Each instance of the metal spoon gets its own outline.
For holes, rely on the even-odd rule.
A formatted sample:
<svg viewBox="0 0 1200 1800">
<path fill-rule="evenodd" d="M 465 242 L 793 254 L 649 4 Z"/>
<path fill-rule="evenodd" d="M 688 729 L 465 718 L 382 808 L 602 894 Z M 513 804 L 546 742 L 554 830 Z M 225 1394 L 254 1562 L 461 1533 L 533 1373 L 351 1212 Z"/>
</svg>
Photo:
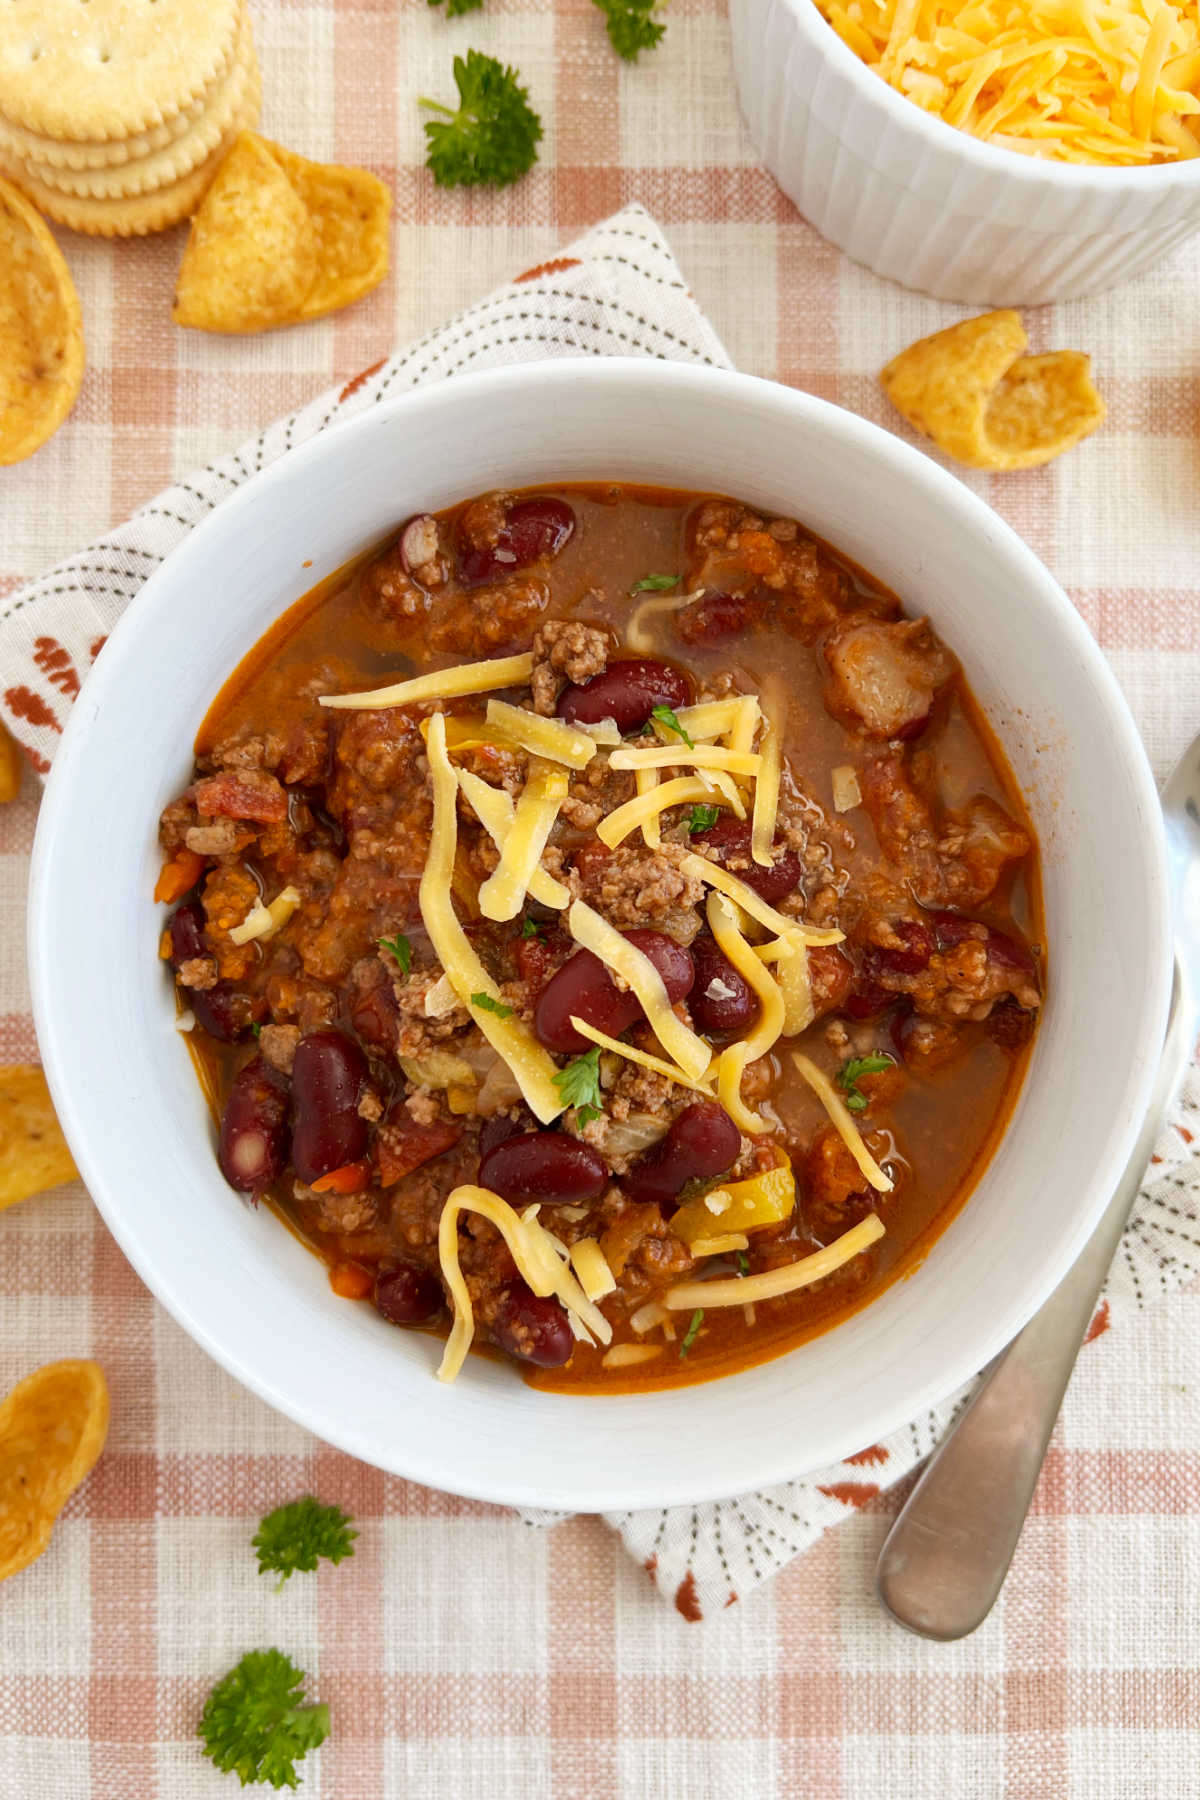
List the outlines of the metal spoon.
<svg viewBox="0 0 1200 1800">
<path fill-rule="evenodd" d="M 1048 1301 L 985 1372 L 980 1388 L 930 1461 L 884 1542 L 877 1570 L 877 1591 L 885 1608 L 899 1624 L 920 1635 L 944 1641 L 965 1636 L 981 1625 L 999 1594 L 1019 1538 L 1076 1358 L 1141 1183 L 1165 1112 L 1195 1050 L 1200 1009 L 1200 739 L 1194 739 L 1161 790 L 1169 853 L 1176 894 L 1176 957 L 1171 1007 L 1157 1082 L 1143 1128 L 1109 1206 L 1082 1255 Z"/>
</svg>

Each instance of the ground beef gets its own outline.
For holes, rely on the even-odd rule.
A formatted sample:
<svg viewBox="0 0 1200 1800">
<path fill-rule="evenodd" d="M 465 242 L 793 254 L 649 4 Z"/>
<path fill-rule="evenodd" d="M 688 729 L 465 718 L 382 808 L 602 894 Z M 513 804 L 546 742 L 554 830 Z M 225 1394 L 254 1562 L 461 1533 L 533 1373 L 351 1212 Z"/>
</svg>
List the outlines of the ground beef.
<svg viewBox="0 0 1200 1800">
<path fill-rule="evenodd" d="M 565 681 L 579 686 L 605 670 L 611 645 L 611 637 L 607 632 L 578 620 L 546 620 L 535 630 L 532 647 L 534 663 L 530 684 L 535 711 L 546 716 L 553 715 L 559 692 Z"/>
<path fill-rule="evenodd" d="M 218 979 L 218 971 L 216 959 L 210 956 L 201 956 L 184 960 L 179 966 L 177 973 L 181 984 L 190 989 L 206 991 L 214 987 Z"/>
<path fill-rule="evenodd" d="M 434 610 L 428 628 L 428 646 L 438 652 L 455 652 L 474 657 L 527 644 L 540 617 L 549 603 L 550 590 L 546 580 L 530 577 L 514 577 L 502 584 L 476 588 Z"/>
<path fill-rule="evenodd" d="M 579 857 L 566 878 L 574 896 L 594 906 L 619 930 L 652 924 L 689 942 L 701 926 L 697 909 L 704 897 L 704 883 L 681 872 L 680 865 L 689 851 L 683 846 L 665 841 L 655 852 L 632 837 L 604 856 Z"/>
<path fill-rule="evenodd" d="M 291 1076 L 296 1050 L 301 1034 L 298 1026 L 289 1024 L 269 1024 L 262 1027 L 259 1038 L 259 1051 L 265 1062 L 285 1075 Z"/>
<path fill-rule="evenodd" d="M 442 977 L 440 969 L 414 971 L 410 978 L 394 983 L 394 993 L 399 1013 L 396 1042 L 397 1053 L 409 1058 L 419 1058 L 435 1047 L 465 1030 L 470 1024 L 470 1017 L 465 1008 L 457 1004 L 442 1017 L 430 1018 L 425 1011 L 427 994 Z"/>
<path fill-rule="evenodd" d="M 360 1232 L 374 1224 L 378 1215 L 379 1197 L 367 1189 L 350 1195 L 327 1192 L 317 1194 L 303 1184 L 296 1181 L 294 1188 L 294 1198 L 308 1206 L 315 1229 L 334 1235 L 340 1235 Z"/>
<path fill-rule="evenodd" d="M 236 854 L 253 836 L 238 821 L 227 817 L 203 825 L 197 824 L 186 829 L 183 840 L 187 848 L 202 856 L 224 857 Z"/>
<path fill-rule="evenodd" d="M 253 875 L 239 864 L 222 864 L 208 873 L 202 893 L 202 902 L 206 916 L 206 933 L 209 944 L 216 958 L 219 975 L 222 980 L 237 981 L 245 977 L 260 953 L 256 944 L 236 945 L 228 934 L 242 924 L 253 907 L 260 899 L 259 887 Z"/>
</svg>

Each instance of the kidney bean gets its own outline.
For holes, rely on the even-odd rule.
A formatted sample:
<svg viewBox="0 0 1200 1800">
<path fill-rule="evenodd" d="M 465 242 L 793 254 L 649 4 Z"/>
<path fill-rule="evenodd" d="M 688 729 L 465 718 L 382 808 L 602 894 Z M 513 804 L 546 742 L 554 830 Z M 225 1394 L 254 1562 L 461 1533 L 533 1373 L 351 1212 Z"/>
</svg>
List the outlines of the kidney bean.
<svg viewBox="0 0 1200 1800">
<path fill-rule="evenodd" d="M 575 525 L 574 511 L 563 501 L 546 496 L 519 501 L 508 507 L 505 522 L 495 543 L 490 545 L 460 544 L 458 551 L 458 573 L 461 583 L 473 585 L 497 580 L 543 557 L 556 555 L 572 535 Z"/>
<path fill-rule="evenodd" d="M 793 891 L 801 881 L 802 867 L 797 851 L 773 845 L 774 863 L 768 868 L 754 862 L 751 852 L 751 822 L 725 817 L 696 835 L 697 840 L 720 851 L 719 860 L 769 904 L 773 904 Z"/>
<path fill-rule="evenodd" d="M 265 1015 L 266 1005 L 261 997 L 252 997 L 222 981 L 210 989 L 187 989 L 187 1000 L 200 1027 L 216 1040 L 228 1043 L 238 1042 L 248 1034 L 252 1023 Z M 176 972 L 189 961 L 210 956 L 211 952 L 204 935 L 205 915 L 200 902 L 191 902 L 178 908 L 169 923 L 170 963 Z"/>
<path fill-rule="evenodd" d="M 690 947 L 696 973 L 695 982 L 689 997 L 689 1007 L 695 1027 L 706 1035 L 716 1038 L 732 1036 L 748 1028 L 761 1012 L 760 1002 L 745 978 L 728 959 L 711 936 L 701 933 Z"/>
<path fill-rule="evenodd" d="M 258 1194 L 281 1175 L 287 1159 L 288 1090 L 282 1077 L 257 1057 L 242 1068 L 232 1081 L 223 1111 L 219 1136 L 218 1163 L 227 1181 L 238 1190 Z"/>
<path fill-rule="evenodd" d="M 170 944 L 170 964 L 176 972 L 184 962 L 212 954 L 204 937 L 205 917 L 203 908 L 198 901 L 191 901 L 179 907 L 172 916 L 168 928 Z"/>
<path fill-rule="evenodd" d="M 493 1341 L 515 1359 L 548 1368 L 560 1366 L 568 1361 L 574 1348 L 574 1340 L 564 1309 L 553 1296 L 536 1297 L 526 1283 L 518 1277 L 508 1283 L 501 1293 L 499 1306 L 489 1328 Z"/>
<path fill-rule="evenodd" d="M 649 720 L 654 707 L 662 705 L 673 709 L 690 703 L 693 691 L 689 677 L 681 670 L 659 660 L 647 658 L 630 658 L 610 663 L 604 671 L 581 685 L 568 685 L 559 696 L 556 711 L 568 723 L 593 724 L 612 717 L 623 734 L 639 731 Z"/>
<path fill-rule="evenodd" d="M 579 950 L 564 964 L 544 987 L 536 1003 L 533 1022 L 535 1033 L 544 1046 L 554 1051 L 579 1054 L 592 1048 L 591 1042 L 570 1025 L 572 1014 L 611 1036 L 619 1036 L 643 1011 L 632 992 L 618 990 L 607 967 L 591 951 Z M 673 1003 L 687 996 L 693 985 L 695 972 L 690 952 L 665 934 L 641 927 L 622 934 L 648 957 L 663 978 L 669 998 Z"/>
<path fill-rule="evenodd" d="M 699 1101 L 685 1108 L 675 1119 L 665 1136 L 630 1169 L 620 1182 L 628 1197 L 635 1202 L 670 1203 L 690 1181 L 717 1179 L 733 1164 L 739 1153 L 741 1138 L 736 1124 L 716 1101 Z"/>
<path fill-rule="evenodd" d="M 927 927 L 919 920 L 903 918 L 891 921 L 892 931 L 903 941 L 900 947 L 872 945 L 871 954 L 876 966 L 898 974 L 916 974 L 927 966 L 934 949 L 933 937 Z"/>
<path fill-rule="evenodd" d="M 479 1131 L 478 1148 L 481 1163 L 494 1150 L 512 1138 L 522 1133 L 525 1127 L 520 1120 L 512 1118 L 508 1113 L 499 1113 L 482 1120 Z"/>
<path fill-rule="evenodd" d="M 511 1203 L 577 1203 L 597 1198 L 608 1183 L 608 1170 L 602 1158 L 590 1146 L 559 1131 L 539 1130 L 512 1137 L 489 1151 L 480 1161 L 479 1182 Z"/>
<path fill-rule="evenodd" d="M 375 1284 L 374 1301 L 376 1308 L 385 1319 L 398 1326 L 414 1326 L 429 1323 L 444 1310 L 445 1300 L 441 1283 L 432 1272 L 406 1262 L 380 1272 Z"/>
<path fill-rule="evenodd" d="M 188 1002 L 199 1026 L 220 1042 L 235 1043 L 246 1037 L 255 1021 L 265 1016 L 266 1004 L 262 997 L 253 997 L 225 983 L 219 983 L 214 988 L 206 990 L 188 990 Z"/>
<path fill-rule="evenodd" d="M 681 641 L 690 645 L 705 645 L 718 643 L 747 629 L 764 616 L 767 605 L 766 597 L 758 592 L 752 595 L 733 595 L 723 592 L 710 593 L 674 614 L 675 631 Z"/>
<path fill-rule="evenodd" d="M 1011 936 L 989 925 L 985 925 L 986 938 L 977 940 L 985 944 L 988 959 L 1002 967 L 1015 969 L 1027 974 L 1036 973 L 1036 962 L 1028 947 Z M 943 952 L 976 937 L 977 929 L 981 922 L 951 911 L 940 911 L 931 915 L 934 939 L 937 950 Z"/>
<path fill-rule="evenodd" d="M 334 1169 L 362 1159 L 367 1149 L 368 1127 L 357 1111 L 358 1098 L 367 1074 L 366 1059 L 360 1047 L 335 1029 L 324 1029 L 302 1037 L 296 1049 L 292 1078 L 294 1109 L 291 1160 L 301 1182 L 311 1183 Z"/>
</svg>

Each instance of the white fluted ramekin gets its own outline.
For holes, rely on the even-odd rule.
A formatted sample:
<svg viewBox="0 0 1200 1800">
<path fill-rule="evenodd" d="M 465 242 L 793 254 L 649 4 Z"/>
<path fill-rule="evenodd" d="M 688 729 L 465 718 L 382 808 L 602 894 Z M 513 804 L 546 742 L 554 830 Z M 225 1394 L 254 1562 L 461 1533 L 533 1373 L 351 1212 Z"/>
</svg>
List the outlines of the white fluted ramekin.
<svg viewBox="0 0 1200 1800">
<path fill-rule="evenodd" d="M 780 186 L 821 234 L 875 273 L 942 299 L 997 305 L 1035 304 L 1097 293 L 1146 269 L 1200 228 L 1200 160 L 1138 168 L 1055 163 L 992 146 L 926 112 L 875 76 L 838 36 L 811 0 L 730 0 L 735 68 L 743 111 L 755 143 Z"/>
</svg>

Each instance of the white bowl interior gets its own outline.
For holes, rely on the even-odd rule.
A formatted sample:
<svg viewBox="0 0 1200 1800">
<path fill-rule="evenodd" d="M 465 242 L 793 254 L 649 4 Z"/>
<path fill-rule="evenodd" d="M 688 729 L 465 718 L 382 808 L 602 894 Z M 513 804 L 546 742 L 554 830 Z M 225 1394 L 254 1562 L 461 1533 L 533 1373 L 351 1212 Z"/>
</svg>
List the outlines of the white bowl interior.
<svg viewBox="0 0 1200 1800">
<path fill-rule="evenodd" d="M 471 1496 L 592 1510 L 696 1500 L 781 1480 L 857 1450 L 952 1390 L 1011 1337 L 1067 1269 L 1105 1200 L 1146 1100 L 1165 1010 L 1168 936 L 1158 807 L 1137 734 L 1104 662 L 1062 593 L 1019 539 L 952 477 L 884 432 L 811 398 L 744 377 L 643 362 L 572 362 L 463 378 L 380 407 L 302 447 L 237 493 L 182 545 L 129 609 L 77 703 L 42 807 L 31 899 L 31 967 L 41 1047 L 65 1128 L 88 1186 L 125 1251 L 164 1305 L 239 1379 L 329 1441 L 385 1469 Z M 894 587 L 912 611 L 926 610 L 960 656 L 1024 786 L 1042 841 L 1050 964 L 1049 1000 L 1017 1116 L 975 1194 L 919 1270 L 834 1331 L 776 1361 L 715 1384 L 645 1396 L 572 1399 L 530 1391 L 508 1368 L 473 1359 L 452 1388 L 431 1378 L 441 1346 L 331 1296 L 323 1268 L 270 1215 L 243 1207 L 217 1173 L 208 1117 L 155 952 L 163 915 L 152 903 L 158 812 L 188 776 L 193 733 L 225 676 L 285 606 L 409 514 L 498 486 L 609 477 L 723 491 L 799 518 Z"/>
</svg>

